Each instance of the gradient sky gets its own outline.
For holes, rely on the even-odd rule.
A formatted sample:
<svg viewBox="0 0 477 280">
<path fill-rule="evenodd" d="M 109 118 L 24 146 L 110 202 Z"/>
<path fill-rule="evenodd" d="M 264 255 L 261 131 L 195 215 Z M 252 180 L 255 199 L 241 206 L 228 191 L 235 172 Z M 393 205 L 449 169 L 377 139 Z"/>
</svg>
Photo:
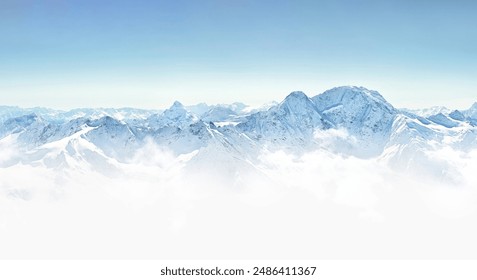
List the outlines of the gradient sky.
<svg viewBox="0 0 477 280">
<path fill-rule="evenodd" d="M 0 0 L 0 105 L 43 106 L 59 108 L 88 107 L 122 107 L 165 108 L 177 99 L 188 105 L 199 102 L 224 103 L 239 101 L 256 105 L 272 100 L 280 100 L 293 90 L 302 90 L 310 96 L 339 85 L 359 85 L 380 91 L 386 99 L 398 107 L 415 107 L 442 105 L 457 108 L 468 108 L 477 98 L 477 1 L 405 1 L 233 0 L 103 1 L 80 0 L 76 1 L 50 0 L 39 1 Z"/>
</svg>

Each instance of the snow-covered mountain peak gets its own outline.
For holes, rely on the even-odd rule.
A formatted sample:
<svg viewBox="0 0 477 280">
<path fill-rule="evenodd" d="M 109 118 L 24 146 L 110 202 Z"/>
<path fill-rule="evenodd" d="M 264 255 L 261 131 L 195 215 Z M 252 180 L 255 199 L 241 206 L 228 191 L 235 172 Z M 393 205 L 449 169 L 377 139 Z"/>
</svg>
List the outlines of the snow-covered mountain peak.
<svg viewBox="0 0 477 280">
<path fill-rule="evenodd" d="M 317 111 L 316 107 L 312 100 L 304 93 L 300 91 L 294 91 L 287 96 L 282 102 L 278 104 L 278 109 L 285 110 L 290 113 L 297 114 L 308 114 L 312 111 Z"/>
<path fill-rule="evenodd" d="M 183 104 L 178 101 L 175 101 L 169 109 L 167 109 L 163 112 L 163 116 L 170 117 L 174 118 L 180 116 L 186 116 L 184 115 L 190 114 L 187 110 L 183 105 Z"/>
<path fill-rule="evenodd" d="M 147 121 L 150 127 L 155 129 L 168 126 L 169 127 L 177 127 L 183 129 L 189 125 L 198 121 L 198 119 L 195 115 L 191 113 L 179 102 L 175 101 L 172 106 L 161 114 L 155 114 L 149 117 Z"/>
<path fill-rule="evenodd" d="M 465 121 L 465 116 L 462 112 L 458 110 L 456 110 L 452 111 L 449 115 L 449 117 L 455 120 L 461 121 Z"/>
<path fill-rule="evenodd" d="M 398 111 L 389 103 L 376 91 L 367 89 L 363 87 L 347 86 L 337 87 L 326 91 L 312 98 L 319 110 L 324 112 L 326 111 L 339 109 L 340 111 L 344 111 L 355 114 L 365 114 L 369 113 L 369 110 L 378 111 L 385 111 L 390 114 L 394 114 Z M 362 112 L 364 110 L 367 112 Z"/>
<path fill-rule="evenodd" d="M 106 126 L 110 127 L 115 126 L 124 125 L 126 124 L 122 121 L 114 118 L 110 116 L 103 116 L 101 118 L 86 122 L 91 126 L 95 127 L 102 126 Z"/>
<path fill-rule="evenodd" d="M 345 105 L 350 103 L 361 102 L 377 104 L 380 104 L 387 108 L 388 110 L 393 111 L 394 107 L 384 99 L 384 97 L 376 91 L 367 89 L 368 88 L 353 86 L 343 86 L 341 87 L 336 87 L 332 89 L 326 91 L 319 95 L 311 98 L 316 102 L 318 106 L 324 110 L 323 105 L 328 106 L 333 106 L 339 104 L 343 104 Z"/>
<path fill-rule="evenodd" d="M 184 107 L 182 103 L 178 101 L 174 101 L 173 106 L 172 104 L 171 109 L 174 108 L 180 108 L 184 109 Z"/>
<path fill-rule="evenodd" d="M 291 92 L 280 104 L 271 107 L 266 111 L 260 111 L 249 116 L 246 121 L 238 125 L 237 128 L 245 133 L 250 137 L 256 139 L 264 139 L 273 143 L 281 143 L 286 145 L 295 146 L 297 145 L 303 147 L 313 142 L 313 134 L 316 129 L 322 129 L 329 128 L 330 124 L 322 116 L 318 111 L 313 101 L 302 92 Z"/>
<path fill-rule="evenodd" d="M 469 109 L 465 111 L 465 115 L 470 118 L 475 119 L 477 119 L 477 102 L 475 102 Z"/>
<path fill-rule="evenodd" d="M 300 91 L 294 91 L 290 93 L 285 99 L 285 100 L 294 99 L 307 99 L 308 97 L 304 92 Z"/>
</svg>

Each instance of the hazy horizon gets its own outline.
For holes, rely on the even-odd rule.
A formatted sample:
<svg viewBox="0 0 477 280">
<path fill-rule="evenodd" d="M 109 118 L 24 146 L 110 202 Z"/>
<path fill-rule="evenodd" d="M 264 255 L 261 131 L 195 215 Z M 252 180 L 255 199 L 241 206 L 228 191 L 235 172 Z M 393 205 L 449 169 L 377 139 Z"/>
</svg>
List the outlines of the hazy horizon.
<svg viewBox="0 0 477 280">
<path fill-rule="evenodd" d="M 187 107 L 203 104 L 210 106 L 229 105 L 235 103 L 240 103 L 248 106 L 251 108 L 258 108 L 265 105 L 275 103 L 279 103 L 285 99 L 287 95 L 291 93 L 290 92 L 280 98 L 282 99 L 269 100 L 259 104 L 255 104 L 248 102 L 245 100 L 233 100 L 229 102 L 210 102 L 200 101 L 189 103 L 185 103 L 179 99 L 174 100 L 168 104 L 164 104 L 141 106 L 143 107 L 126 105 L 110 106 L 106 104 L 103 106 L 75 106 L 72 104 L 69 106 L 44 106 L 40 105 L 32 106 L 24 106 L 17 104 L 0 104 L 0 107 L 17 107 L 23 109 L 32 109 L 39 108 L 63 111 L 68 111 L 78 109 L 128 109 L 151 110 L 164 110 L 170 108 L 174 102 L 179 102 Z M 428 109 L 436 107 L 444 107 L 451 110 L 467 110 L 477 103 L 477 98 L 469 103 L 459 107 L 454 107 L 444 104 L 437 104 L 426 106 L 417 106 L 416 104 L 409 106 L 397 106 L 388 100 L 385 95 L 382 96 L 397 109 L 412 109 L 410 110 Z M 304 92 L 310 98 L 323 93 L 323 92 L 311 95 Z"/>
<path fill-rule="evenodd" d="M 467 108 L 476 101 L 477 47 L 477 20 L 473 13 L 477 7 L 474 1 L 306 1 L 220 1 L 216 0 L 196 1 L 47 1 L 1 1 L 0 6 L 0 78 L 1 104 L 28 107 L 38 106 L 55 108 L 106 107 L 165 108 L 176 99 L 188 105 L 204 101 L 209 104 L 239 102 L 257 105 L 273 100 L 280 100 L 291 91 L 301 90 L 311 97 L 336 86 L 355 85 L 379 91 L 395 107 L 427 107 L 441 105 L 454 108 Z"/>
</svg>

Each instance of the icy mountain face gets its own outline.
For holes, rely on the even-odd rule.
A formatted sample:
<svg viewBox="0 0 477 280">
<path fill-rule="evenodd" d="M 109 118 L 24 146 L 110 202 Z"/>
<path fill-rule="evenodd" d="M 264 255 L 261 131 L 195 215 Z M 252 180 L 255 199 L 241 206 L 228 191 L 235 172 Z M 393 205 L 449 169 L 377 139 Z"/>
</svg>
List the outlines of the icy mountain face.
<svg viewBox="0 0 477 280">
<path fill-rule="evenodd" d="M 361 87 L 336 87 L 312 98 L 321 114 L 332 123 L 334 127 L 346 129 L 357 141 L 359 155 L 376 155 L 381 152 L 391 132 L 391 128 L 398 112 L 395 108 L 384 99 L 378 92 L 369 90 Z"/>
<path fill-rule="evenodd" d="M 469 118 L 475 120 L 477 120 L 477 103 L 476 101 L 468 110 L 464 111 L 464 115 Z"/>
<path fill-rule="evenodd" d="M 440 111 L 435 114 L 419 114 L 396 109 L 377 92 L 361 87 L 337 87 L 310 98 L 303 92 L 292 92 L 282 102 L 268 105 L 255 111 L 241 103 L 213 105 L 200 104 L 186 107 L 177 101 L 166 111 L 130 109 L 76 109 L 68 112 L 41 108 L 25 109 L 14 107 L 0 107 L 0 147 L 7 145 L 14 147 L 15 153 L 4 153 L 0 161 L 2 167 L 25 164 L 63 170 L 90 170 L 111 174 L 121 169 L 122 165 L 138 160 L 138 153 L 151 143 L 168 151 L 175 156 L 192 155 L 190 160 L 191 168 L 199 168 L 199 162 L 218 160 L 217 164 L 206 163 L 211 169 L 220 164 L 229 175 L 240 169 L 248 170 L 244 173 L 261 177 L 260 172 L 251 171 L 260 163 L 260 154 L 264 151 L 283 151 L 299 154 L 317 150 L 324 150 L 330 153 L 363 158 L 376 158 L 398 169 L 421 171 L 430 169 L 439 173 L 449 167 L 444 163 L 437 165 L 430 155 L 435 150 L 449 148 L 464 152 L 477 148 L 477 104 L 464 111 Z M 232 166 L 226 167 L 228 161 Z"/>
<path fill-rule="evenodd" d="M 39 116 L 34 113 L 6 120 L 0 128 L 0 139 L 9 135 L 17 135 L 17 141 L 26 147 L 33 147 L 44 142 L 44 135 L 49 133 L 54 134 L 54 125 L 50 124 Z"/>
<path fill-rule="evenodd" d="M 43 123 L 39 116 L 35 114 L 28 114 L 30 115 L 26 115 L 9 119 L 4 122 L 1 128 L 1 136 L 5 136 L 9 134 L 14 134 L 23 132 L 27 130 L 31 126 L 35 126 L 35 124 L 39 124 Z"/>
<path fill-rule="evenodd" d="M 312 98 L 320 112 L 336 125 L 343 126 L 350 130 L 355 131 L 364 135 L 369 135 L 378 133 L 389 126 L 398 111 L 390 104 L 376 91 L 371 91 L 361 87 L 339 87 L 327 91 Z"/>
<path fill-rule="evenodd" d="M 458 126 L 459 124 L 459 123 L 455 121 L 441 113 L 439 113 L 439 114 L 428 117 L 429 120 L 439 125 L 441 125 L 448 128 L 452 128 Z"/>
<path fill-rule="evenodd" d="M 465 121 L 466 117 L 462 112 L 458 110 L 453 110 L 455 111 L 452 111 L 449 115 L 450 118 L 458 121 Z"/>
<path fill-rule="evenodd" d="M 136 137 L 127 124 L 108 116 L 96 120 L 87 122 L 87 126 L 93 128 L 84 134 L 84 138 L 99 148 L 108 156 L 116 159 L 123 160 L 133 155 L 134 151 L 138 148 Z"/>
<path fill-rule="evenodd" d="M 197 117 L 185 109 L 185 108 L 179 101 L 175 101 L 173 105 L 168 109 L 161 114 L 155 114 L 151 116 L 147 119 L 147 126 L 154 129 L 159 128 L 170 127 L 182 129 L 197 121 L 198 119 Z"/>
<path fill-rule="evenodd" d="M 331 124 L 320 114 L 317 107 L 313 101 L 302 92 L 297 91 L 290 94 L 282 102 L 266 111 L 259 112 L 251 115 L 243 122 L 237 125 L 237 129 L 257 141 L 279 146 L 284 145 L 287 147 L 295 147 L 298 149 L 308 146 L 313 143 L 315 131 L 330 128 Z"/>
</svg>

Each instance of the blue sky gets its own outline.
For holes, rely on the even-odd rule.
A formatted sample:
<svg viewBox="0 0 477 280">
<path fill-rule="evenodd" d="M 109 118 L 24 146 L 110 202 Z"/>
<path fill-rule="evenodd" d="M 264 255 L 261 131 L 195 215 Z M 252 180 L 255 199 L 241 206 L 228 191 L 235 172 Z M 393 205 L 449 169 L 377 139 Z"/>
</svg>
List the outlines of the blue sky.
<svg viewBox="0 0 477 280">
<path fill-rule="evenodd" d="M 257 105 L 272 100 L 280 100 L 293 90 L 304 90 L 310 97 L 332 87 L 343 85 L 358 85 L 378 90 L 395 106 L 415 107 L 437 105 L 465 108 L 477 100 L 477 1 L 388 1 L 228 0 L 121 1 L 1 0 L 0 8 L 0 104 L 67 108 L 88 106 L 162 108 L 177 100 L 189 104 L 200 102 L 221 103 L 240 101 Z"/>
</svg>

